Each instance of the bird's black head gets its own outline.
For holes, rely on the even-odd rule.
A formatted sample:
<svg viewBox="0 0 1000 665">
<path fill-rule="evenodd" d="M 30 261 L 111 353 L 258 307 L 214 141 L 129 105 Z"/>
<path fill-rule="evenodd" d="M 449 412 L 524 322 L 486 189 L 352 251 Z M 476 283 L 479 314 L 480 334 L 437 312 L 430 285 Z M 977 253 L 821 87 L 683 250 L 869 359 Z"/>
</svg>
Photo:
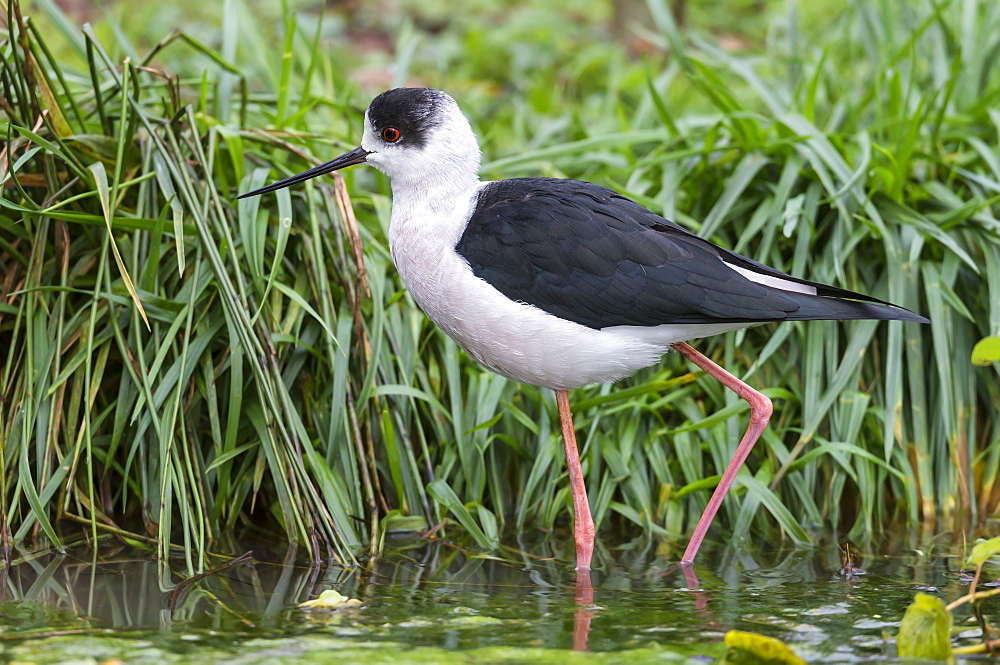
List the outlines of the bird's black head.
<svg viewBox="0 0 1000 665">
<path fill-rule="evenodd" d="M 276 190 L 356 164 L 368 164 L 388 175 L 395 184 L 408 181 L 439 182 L 454 190 L 470 187 L 477 181 L 480 158 L 478 144 L 469 124 L 453 99 L 443 92 L 428 88 L 398 88 L 381 93 L 371 102 L 366 113 L 366 124 L 361 146 L 335 159 L 238 197 L 244 198 Z"/>
<path fill-rule="evenodd" d="M 396 129 L 399 133 L 398 144 L 421 148 L 425 146 L 430 132 L 444 122 L 445 116 L 441 111 L 442 106 L 450 101 L 449 97 L 442 92 L 429 88 L 397 88 L 381 93 L 371 103 L 368 109 L 368 117 L 376 136 L 382 136 L 387 129 Z"/>
</svg>

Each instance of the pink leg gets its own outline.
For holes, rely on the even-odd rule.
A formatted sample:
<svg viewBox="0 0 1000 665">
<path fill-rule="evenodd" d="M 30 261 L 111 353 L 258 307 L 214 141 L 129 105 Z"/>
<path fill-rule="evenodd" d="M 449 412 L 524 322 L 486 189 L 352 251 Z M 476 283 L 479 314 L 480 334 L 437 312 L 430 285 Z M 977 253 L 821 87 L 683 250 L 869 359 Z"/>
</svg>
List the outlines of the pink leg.
<svg viewBox="0 0 1000 665">
<path fill-rule="evenodd" d="M 577 554 L 577 562 L 576 571 L 587 572 L 590 568 L 595 538 L 595 527 L 592 519 L 577 446 L 567 391 L 557 390 L 556 395 L 560 418 L 568 471 L 574 506 L 574 529 Z"/>
<path fill-rule="evenodd" d="M 591 577 L 589 570 L 577 570 L 575 601 L 578 607 L 574 614 L 574 626 L 572 642 L 572 649 L 576 651 L 586 651 L 593 617 L 595 616 L 594 603 L 594 592 Z"/>
<path fill-rule="evenodd" d="M 682 558 L 681 563 L 692 563 L 712 521 L 734 481 L 737 474 L 766 426 L 773 411 L 770 399 L 752 388 L 716 364 L 686 343 L 682 342 L 672 346 L 699 367 L 722 382 L 727 387 L 734 391 L 750 405 L 750 423 L 745 433 L 699 521 Z"/>
</svg>

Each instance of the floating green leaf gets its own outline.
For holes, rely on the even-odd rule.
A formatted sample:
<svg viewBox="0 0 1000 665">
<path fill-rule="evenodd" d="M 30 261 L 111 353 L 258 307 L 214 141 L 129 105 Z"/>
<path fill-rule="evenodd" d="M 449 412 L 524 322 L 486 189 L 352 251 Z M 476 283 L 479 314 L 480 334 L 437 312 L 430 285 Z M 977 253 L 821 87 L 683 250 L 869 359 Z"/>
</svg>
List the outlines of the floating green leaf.
<svg viewBox="0 0 1000 665">
<path fill-rule="evenodd" d="M 298 607 L 311 610 L 326 610 L 331 611 L 349 607 L 359 607 L 363 604 L 360 600 L 347 597 L 341 594 L 336 590 L 330 589 L 322 592 L 318 598 L 300 603 Z"/>
<path fill-rule="evenodd" d="M 941 600 L 934 596 L 923 593 L 917 593 L 913 602 L 907 609 L 902 620 L 897 637 L 897 650 L 899 657 L 905 659 L 909 658 L 929 660 L 948 663 L 954 662 L 950 640 L 952 617 Z"/>
<path fill-rule="evenodd" d="M 724 658 L 723 662 L 728 664 L 737 665 L 805 665 L 805 661 L 798 656 L 786 645 L 780 640 L 755 633 L 733 630 L 725 634 L 725 643 L 728 649 Z"/>
<path fill-rule="evenodd" d="M 976 544 L 973 548 L 970 554 L 967 562 L 969 566 L 977 567 L 981 566 L 986 560 L 1000 552 L 1000 537 L 995 537 L 990 539 Z"/>
</svg>

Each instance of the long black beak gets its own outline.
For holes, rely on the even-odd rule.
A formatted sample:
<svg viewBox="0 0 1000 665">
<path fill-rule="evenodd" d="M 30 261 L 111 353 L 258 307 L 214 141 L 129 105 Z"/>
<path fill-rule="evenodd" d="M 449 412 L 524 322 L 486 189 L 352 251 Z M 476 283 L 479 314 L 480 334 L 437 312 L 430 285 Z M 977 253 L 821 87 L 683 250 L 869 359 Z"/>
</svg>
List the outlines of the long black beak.
<svg viewBox="0 0 1000 665">
<path fill-rule="evenodd" d="M 278 190 L 307 180 L 325 174 L 353 165 L 364 163 L 370 152 L 359 147 L 330 161 L 253 191 L 240 195 L 237 199 L 241 199 Z"/>
</svg>

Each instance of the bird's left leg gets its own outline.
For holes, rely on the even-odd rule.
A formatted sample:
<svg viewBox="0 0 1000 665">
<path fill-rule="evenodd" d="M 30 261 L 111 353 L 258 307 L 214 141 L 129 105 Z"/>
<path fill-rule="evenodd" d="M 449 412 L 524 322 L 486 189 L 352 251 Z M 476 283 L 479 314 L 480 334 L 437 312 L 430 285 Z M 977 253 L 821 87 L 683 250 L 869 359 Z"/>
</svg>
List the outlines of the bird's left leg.
<svg viewBox="0 0 1000 665">
<path fill-rule="evenodd" d="M 749 426 L 698 522 L 682 558 L 681 563 L 691 563 L 698 551 L 707 531 L 740 469 L 765 428 L 773 411 L 771 400 L 731 374 L 686 343 L 680 342 L 672 346 L 699 367 L 722 382 L 727 387 L 735 392 L 749 404 L 751 413 Z"/>
<path fill-rule="evenodd" d="M 567 466 L 574 506 L 574 531 L 577 555 L 577 571 L 583 573 L 590 570 L 595 538 L 595 528 L 590 509 L 573 424 L 568 395 L 566 391 L 556 390 L 556 395 L 564 444 Z"/>
</svg>

